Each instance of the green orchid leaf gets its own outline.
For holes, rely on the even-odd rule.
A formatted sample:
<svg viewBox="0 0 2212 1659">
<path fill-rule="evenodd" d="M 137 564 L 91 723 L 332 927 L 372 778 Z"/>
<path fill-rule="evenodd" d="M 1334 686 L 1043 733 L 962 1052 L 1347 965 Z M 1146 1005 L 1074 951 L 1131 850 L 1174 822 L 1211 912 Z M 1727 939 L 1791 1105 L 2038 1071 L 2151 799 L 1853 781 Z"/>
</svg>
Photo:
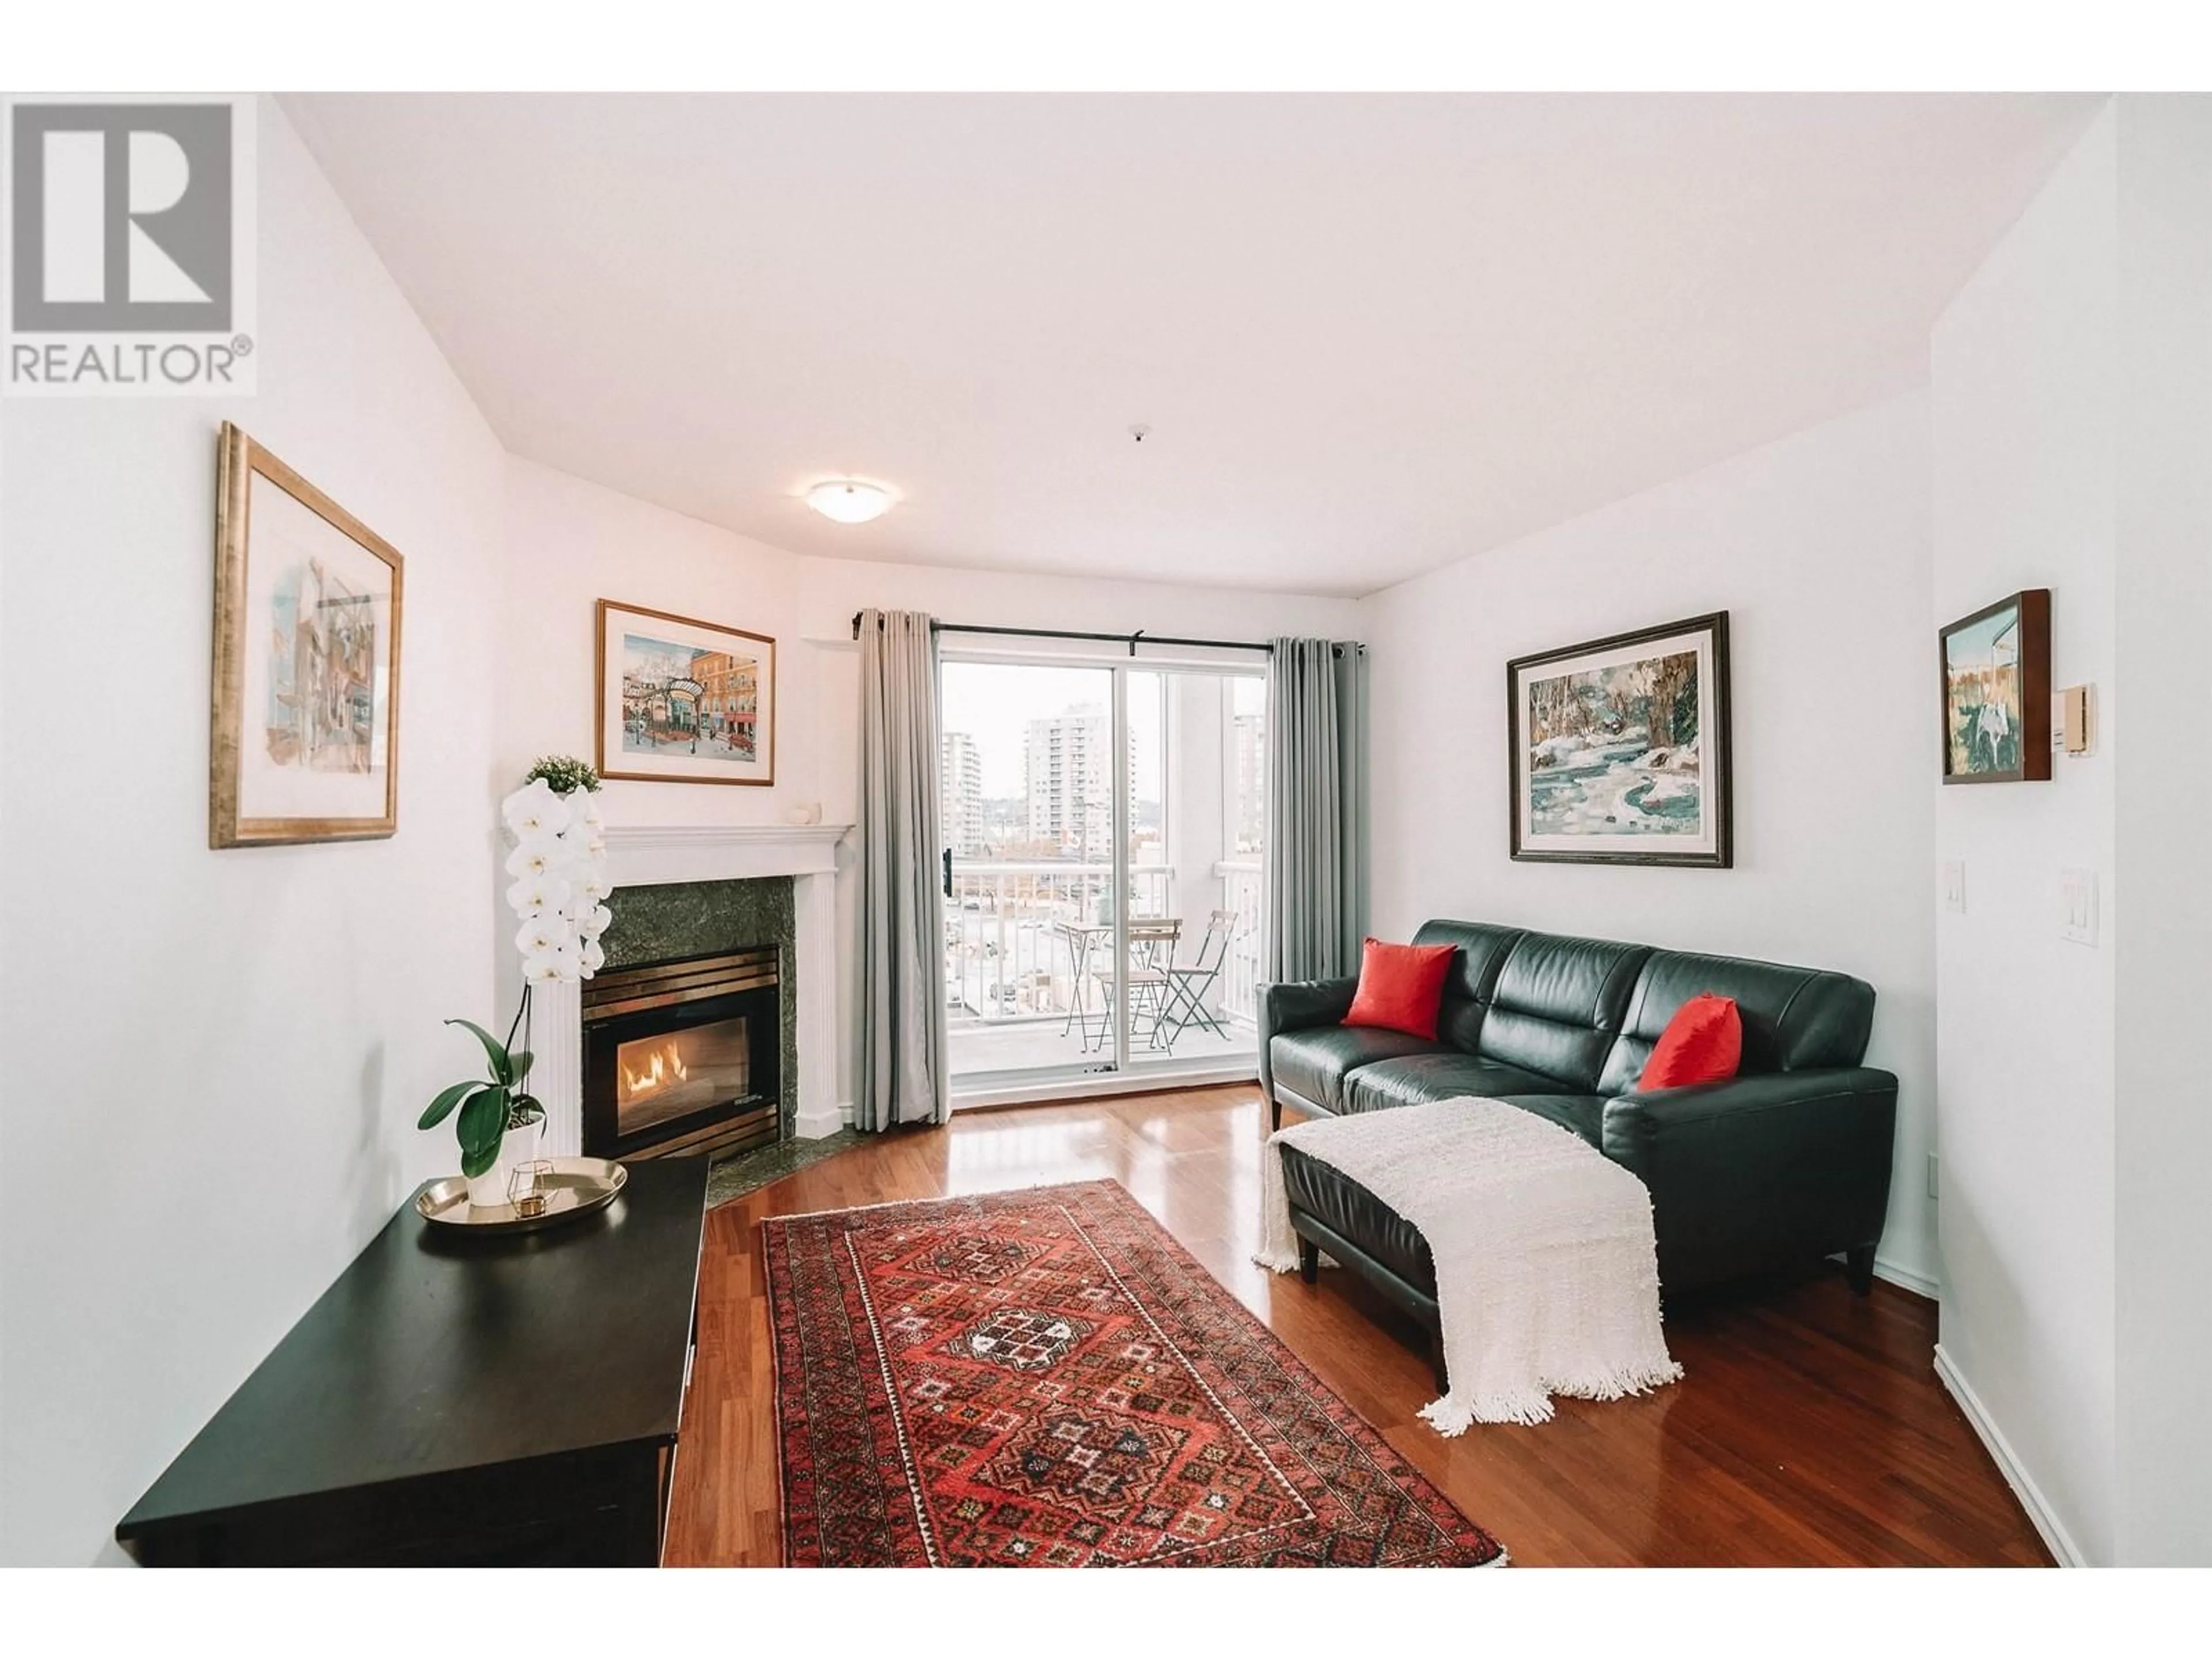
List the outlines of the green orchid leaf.
<svg viewBox="0 0 2212 1659">
<path fill-rule="evenodd" d="M 510 1051 L 509 1057 L 511 1073 L 507 1081 L 518 1086 L 528 1075 L 534 1056 L 531 1050 Z"/>
<path fill-rule="evenodd" d="M 501 1085 L 485 1085 L 462 1105 L 457 1124 L 457 1135 L 465 1155 L 478 1153 L 488 1148 L 495 1155 L 507 1127 L 508 1111 L 508 1091 Z"/>
<path fill-rule="evenodd" d="M 433 1128 L 447 1116 L 468 1093 L 485 1086 L 481 1079 L 470 1079 L 453 1085 L 439 1093 L 418 1119 L 418 1127 L 426 1130 Z"/>
<path fill-rule="evenodd" d="M 447 1019 L 446 1024 L 464 1026 L 479 1039 L 487 1053 L 493 1078 L 502 1085 L 514 1081 L 514 1072 L 507 1049 L 497 1039 L 478 1024 L 465 1018 Z"/>
</svg>

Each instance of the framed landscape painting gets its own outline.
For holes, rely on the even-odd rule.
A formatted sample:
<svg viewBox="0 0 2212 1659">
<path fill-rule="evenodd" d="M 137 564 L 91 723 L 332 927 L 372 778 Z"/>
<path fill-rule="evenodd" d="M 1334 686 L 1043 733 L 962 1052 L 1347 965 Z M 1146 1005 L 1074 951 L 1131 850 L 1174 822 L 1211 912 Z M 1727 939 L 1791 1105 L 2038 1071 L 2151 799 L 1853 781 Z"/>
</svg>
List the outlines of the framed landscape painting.
<svg viewBox="0 0 2212 1659">
<path fill-rule="evenodd" d="M 225 423 L 220 434 L 211 710 L 210 846 L 218 848 L 389 837 L 395 832 L 398 794 L 398 730 L 403 558 L 392 546 L 234 425 Z"/>
<path fill-rule="evenodd" d="M 1720 612 L 1516 659 L 1507 665 L 1512 858 L 1519 860 L 1729 867 L 1732 862 L 1728 614 Z"/>
<path fill-rule="evenodd" d="M 598 769 L 604 778 L 766 787 L 774 782 L 775 700 L 775 640 L 763 635 L 604 599 L 597 605 Z"/>
<path fill-rule="evenodd" d="M 2018 592 L 1940 629 L 1943 709 L 1943 781 L 1946 784 L 2045 781 L 2051 777 L 2050 593 L 2039 589 Z"/>
</svg>

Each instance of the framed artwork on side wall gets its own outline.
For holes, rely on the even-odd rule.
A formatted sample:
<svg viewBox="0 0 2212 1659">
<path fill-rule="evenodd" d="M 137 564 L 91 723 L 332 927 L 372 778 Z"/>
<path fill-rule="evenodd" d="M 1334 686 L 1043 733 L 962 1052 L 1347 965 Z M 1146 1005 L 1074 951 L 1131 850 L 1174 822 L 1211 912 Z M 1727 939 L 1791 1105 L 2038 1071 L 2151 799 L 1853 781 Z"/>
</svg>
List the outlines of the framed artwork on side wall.
<svg viewBox="0 0 2212 1659">
<path fill-rule="evenodd" d="M 1728 615 L 1723 611 L 1521 658 L 1507 664 L 1511 857 L 1518 860 L 1729 868 L 1733 858 Z"/>
<path fill-rule="evenodd" d="M 219 441 L 211 714 L 210 845 L 215 848 L 386 837 L 395 834 L 398 796 L 398 721 L 404 560 L 395 549 L 235 426 L 225 422 Z"/>
<path fill-rule="evenodd" d="M 2040 589 L 2021 591 L 1940 629 L 1943 723 L 1943 782 L 1948 784 L 2050 781 L 2051 775 L 2050 592 Z"/>
<path fill-rule="evenodd" d="M 774 783 L 775 702 L 775 641 L 770 636 L 602 599 L 597 605 L 597 767 L 603 778 L 766 787 Z"/>
</svg>

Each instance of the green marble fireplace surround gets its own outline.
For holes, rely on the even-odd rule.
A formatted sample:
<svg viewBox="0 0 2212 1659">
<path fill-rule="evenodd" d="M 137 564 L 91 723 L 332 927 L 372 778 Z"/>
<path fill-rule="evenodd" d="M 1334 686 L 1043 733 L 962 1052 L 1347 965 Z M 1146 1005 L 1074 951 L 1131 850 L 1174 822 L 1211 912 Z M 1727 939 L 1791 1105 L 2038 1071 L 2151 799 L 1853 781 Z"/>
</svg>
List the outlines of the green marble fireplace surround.
<svg viewBox="0 0 2212 1659">
<path fill-rule="evenodd" d="M 628 968 L 773 944 L 780 951 L 781 1134 L 790 1140 L 799 1108 L 799 1079 L 797 1054 L 798 950 L 793 878 L 785 876 L 646 884 L 617 888 L 607 902 L 614 917 L 602 940 L 609 969 Z"/>
</svg>

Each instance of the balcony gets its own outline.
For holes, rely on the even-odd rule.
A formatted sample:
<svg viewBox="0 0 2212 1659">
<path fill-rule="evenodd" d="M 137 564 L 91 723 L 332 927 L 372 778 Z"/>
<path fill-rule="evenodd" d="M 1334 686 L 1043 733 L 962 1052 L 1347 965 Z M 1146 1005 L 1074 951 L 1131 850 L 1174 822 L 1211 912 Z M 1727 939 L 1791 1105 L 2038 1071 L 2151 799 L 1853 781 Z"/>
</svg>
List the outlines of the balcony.
<svg viewBox="0 0 2212 1659">
<path fill-rule="evenodd" d="M 946 964 L 952 1068 L 957 1077 L 1053 1068 L 1107 1069 L 1115 1060 L 1111 865 L 1103 861 L 992 862 L 955 859 L 946 908 Z M 1261 872 L 1258 860 L 1231 860 L 1184 877 L 1172 864 L 1139 864 L 1131 867 L 1129 1051 L 1133 1068 L 1246 1060 L 1255 1053 L 1255 998 L 1259 973 Z"/>
</svg>

